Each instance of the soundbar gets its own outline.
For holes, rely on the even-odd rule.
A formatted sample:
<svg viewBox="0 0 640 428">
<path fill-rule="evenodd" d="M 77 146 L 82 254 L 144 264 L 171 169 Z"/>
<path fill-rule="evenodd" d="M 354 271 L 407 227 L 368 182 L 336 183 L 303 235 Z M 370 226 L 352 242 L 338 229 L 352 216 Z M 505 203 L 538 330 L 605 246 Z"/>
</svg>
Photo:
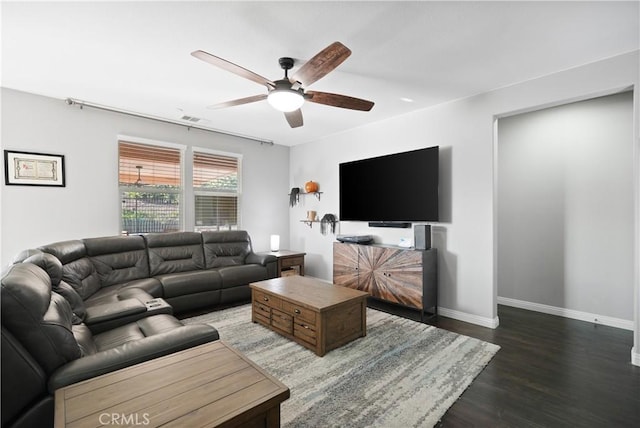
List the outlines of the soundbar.
<svg viewBox="0 0 640 428">
<path fill-rule="evenodd" d="M 392 221 L 388 222 L 369 222 L 368 225 L 370 227 L 383 227 L 402 228 L 410 228 L 412 223 L 410 222 L 395 222 Z"/>
</svg>

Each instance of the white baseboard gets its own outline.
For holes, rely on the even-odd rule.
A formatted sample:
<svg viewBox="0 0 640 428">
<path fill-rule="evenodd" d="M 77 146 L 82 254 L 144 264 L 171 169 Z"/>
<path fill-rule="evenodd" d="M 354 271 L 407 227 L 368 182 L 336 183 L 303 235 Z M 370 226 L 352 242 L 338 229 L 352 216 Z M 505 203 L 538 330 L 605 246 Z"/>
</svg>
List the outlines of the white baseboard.
<svg viewBox="0 0 640 428">
<path fill-rule="evenodd" d="M 498 304 L 539 312 L 555 315 L 587 322 L 609 326 L 634 331 L 634 325 L 632 320 L 627 320 L 574 310 L 536 303 L 502 297 L 497 297 Z"/>
<path fill-rule="evenodd" d="M 493 329 L 497 328 L 499 324 L 499 320 L 498 317 L 492 318 L 483 317 L 476 315 L 463 312 L 441 307 L 437 307 L 438 314 L 446 317 L 455 319 L 461 321 L 470 323 Z"/>
<path fill-rule="evenodd" d="M 633 365 L 640 366 L 640 353 L 637 353 L 635 347 L 633 347 L 631 351 L 631 362 Z"/>
</svg>

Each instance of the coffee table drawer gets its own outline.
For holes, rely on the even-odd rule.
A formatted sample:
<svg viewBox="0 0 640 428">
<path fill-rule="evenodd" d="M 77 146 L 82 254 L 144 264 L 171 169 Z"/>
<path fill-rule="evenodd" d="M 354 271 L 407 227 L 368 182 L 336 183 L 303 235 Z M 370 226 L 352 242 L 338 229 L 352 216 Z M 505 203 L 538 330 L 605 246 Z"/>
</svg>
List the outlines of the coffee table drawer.
<svg viewBox="0 0 640 428">
<path fill-rule="evenodd" d="M 317 338 L 315 327 L 306 323 L 295 320 L 294 323 L 294 336 L 295 336 L 315 346 L 317 342 L 316 338 Z"/>
<path fill-rule="evenodd" d="M 292 315 L 297 319 L 303 320 L 315 326 L 316 324 L 316 312 L 291 302 L 286 301 L 282 301 L 282 310 Z"/>
<path fill-rule="evenodd" d="M 280 309 L 282 306 L 282 300 L 279 298 L 269 294 L 261 292 L 253 289 L 254 297 L 253 301 L 261 303 L 272 308 Z"/>
<path fill-rule="evenodd" d="M 266 325 L 270 325 L 271 311 L 269 307 L 260 303 L 254 303 L 253 308 L 254 319 Z"/>
<path fill-rule="evenodd" d="M 294 333 L 293 332 L 293 317 L 283 312 L 273 308 L 271 318 L 271 325 L 276 328 L 290 334 Z"/>
</svg>

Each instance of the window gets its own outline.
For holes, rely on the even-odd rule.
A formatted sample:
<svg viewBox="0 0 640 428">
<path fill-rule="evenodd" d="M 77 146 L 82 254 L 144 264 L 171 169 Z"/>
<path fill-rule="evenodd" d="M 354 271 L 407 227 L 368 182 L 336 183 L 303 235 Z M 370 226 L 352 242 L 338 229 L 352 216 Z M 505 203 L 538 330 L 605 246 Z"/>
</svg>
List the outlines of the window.
<svg viewBox="0 0 640 428">
<path fill-rule="evenodd" d="M 181 230 L 181 201 L 182 197 L 181 174 L 181 150 L 178 148 L 119 141 L 119 186 L 121 197 L 121 217 L 123 233 L 134 234 L 157 232 L 165 232 Z"/>
<path fill-rule="evenodd" d="M 167 232 L 192 229 L 196 231 L 211 230 L 237 230 L 239 226 L 240 171 L 241 155 L 215 152 L 199 148 L 188 148 L 178 144 L 130 141 L 119 140 L 119 186 L 121 198 L 121 222 L 123 234 L 137 234 Z"/>
<path fill-rule="evenodd" d="M 204 152 L 194 148 L 193 157 L 193 186 L 195 205 L 195 231 L 210 230 L 229 230 L 238 229 L 240 184 L 239 179 L 239 164 L 240 158 L 236 156 Z"/>
</svg>

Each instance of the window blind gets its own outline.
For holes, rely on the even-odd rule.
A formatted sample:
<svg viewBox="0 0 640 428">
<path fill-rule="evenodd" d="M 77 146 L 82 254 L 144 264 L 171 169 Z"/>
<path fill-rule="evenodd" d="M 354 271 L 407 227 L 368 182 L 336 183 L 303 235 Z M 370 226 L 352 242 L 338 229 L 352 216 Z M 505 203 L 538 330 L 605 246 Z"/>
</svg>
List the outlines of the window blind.
<svg viewBox="0 0 640 428">
<path fill-rule="evenodd" d="M 119 182 L 121 186 L 134 186 L 139 187 L 143 186 L 160 187 L 180 187 L 181 183 L 180 160 L 181 153 L 179 149 L 126 142 L 121 141 L 119 144 Z"/>
<path fill-rule="evenodd" d="M 123 232 L 129 234 L 152 233 L 177 231 L 181 229 L 181 150 L 174 148 L 119 141 L 119 182 L 121 197 L 121 223 Z"/>
<path fill-rule="evenodd" d="M 239 159 L 236 157 L 193 151 L 193 184 L 195 200 L 195 222 L 196 230 L 229 230 L 238 228 L 238 206 L 239 184 L 238 176 L 239 164 Z"/>
<path fill-rule="evenodd" d="M 194 152 L 193 157 L 193 189 L 202 190 L 228 192 L 236 193 L 238 190 L 238 158 L 234 157 L 198 152 Z"/>
</svg>

